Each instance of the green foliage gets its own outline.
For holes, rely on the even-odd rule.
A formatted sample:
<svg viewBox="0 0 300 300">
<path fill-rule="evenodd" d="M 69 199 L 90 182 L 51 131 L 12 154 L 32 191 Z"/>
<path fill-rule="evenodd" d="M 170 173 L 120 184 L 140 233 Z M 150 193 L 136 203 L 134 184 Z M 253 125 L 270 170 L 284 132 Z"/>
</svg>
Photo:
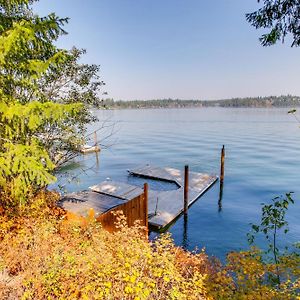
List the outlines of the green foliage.
<svg viewBox="0 0 300 300">
<path fill-rule="evenodd" d="M 58 128 L 67 128 L 82 111 L 82 105 L 74 102 L 69 104 L 52 103 L 50 98 L 40 102 L 40 92 L 38 82 L 50 69 L 64 62 L 67 58 L 66 52 L 56 48 L 53 43 L 64 32 L 61 26 L 68 20 L 59 18 L 54 14 L 41 18 L 32 14 L 30 7 L 31 1 L 1 1 L 0 6 L 1 15 L 0 34 L 0 160 L 0 191 L 4 205 L 15 205 L 24 206 L 28 200 L 27 196 L 29 192 L 34 193 L 56 179 L 51 173 L 55 166 L 49 155 L 48 149 L 43 145 L 44 133 L 49 127 L 54 126 Z"/>
<path fill-rule="evenodd" d="M 0 167 L 0 191 L 7 193 L 19 203 L 25 203 L 27 193 L 44 187 L 54 180 L 53 171 L 78 153 L 78 148 L 84 141 L 85 128 L 86 124 L 95 120 L 90 111 L 91 107 L 98 108 L 102 105 L 99 96 L 99 88 L 104 84 L 98 77 L 99 66 L 78 63 L 85 50 L 73 49 L 69 51 L 59 49 L 53 44 L 61 35 L 66 33 L 63 28 L 68 19 L 60 18 L 53 13 L 44 17 L 39 17 L 32 12 L 31 4 L 35 1 L 27 0 L 9 0 L 0 2 L 0 136 L 0 159 L 5 162 Z"/>
<path fill-rule="evenodd" d="M 39 101 L 43 102 L 51 100 L 52 102 L 64 104 L 82 103 L 82 112 L 74 118 L 69 120 L 70 122 L 65 127 L 52 125 L 48 127 L 41 142 L 48 150 L 50 157 L 55 163 L 56 167 L 59 167 L 74 157 L 78 152 L 78 145 L 82 144 L 84 140 L 84 136 L 86 132 L 86 125 L 97 120 L 91 113 L 91 108 L 98 108 L 102 107 L 102 102 L 99 97 L 100 88 L 105 84 L 100 79 L 98 74 L 100 66 L 81 63 L 79 61 L 86 52 L 85 50 L 73 48 L 66 53 L 65 60 L 58 64 L 52 64 L 45 74 L 38 80 L 39 97 Z"/>
<path fill-rule="evenodd" d="M 268 243 L 267 253 L 272 253 L 274 261 L 276 265 L 279 263 L 278 258 L 280 252 L 277 241 L 278 237 L 278 233 L 281 229 L 286 234 L 288 231 L 288 223 L 285 218 L 286 212 L 290 204 L 295 203 L 291 196 L 292 193 L 288 193 L 283 197 L 277 197 L 273 198 L 271 204 L 263 204 L 262 210 L 261 225 L 252 224 L 252 232 L 248 233 L 248 242 L 253 245 L 255 238 L 255 234 L 262 233 L 265 237 Z M 279 269 L 277 268 L 277 280 L 279 284 L 280 282 Z"/>
<path fill-rule="evenodd" d="M 255 238 L 255 234 L 259 233 L 263 233 L 265 237 L 269 243 L 268 252 L 274 252 L 279 255 L 279 249 L 277 248 L 276 239 L 279 230 L 283 229 L 286 234 L 288 231 L 288 223 L 285 219 L 285 215 L 289 205 L 295 203 L 291 196 L 292 193 L 288 193 L 283 197 L 277 197 L 273 198 L 271 204 L 263 204 L 262 211 L 262 216 L 260 225 L 251 224 L 252 232 L 248 234 L 248 240 L 250 244 L 253 244 Z"/>
<path fill-rule="evenodd" d="M 292 275 L 299 273 L 299 265 L 300 261 L 299 256 L 289 257 L 291 256 L 282 256 L 286 261 L 281 261 L 276 265 L 269 261 L 265 261 L 263 257 L 263 252 L 256 248 L 254 248 L 249 251 L 233 252 L 228 254 L 227 259 L 227 264 L 223 267 L 214 275 L 209 278 L 210 284 L 207 285 L 210 291 L 208 293 L 213 295 L 215 299 L 228 299 L 232 300 L 249 299 L 273 300 L 275 299 L 294 300 L 298 299 L 300 283 L 299 276 Z M 281 283 L 274 282 L 274 278 L 277 278 L 278 270 L 282 279 Z"/>
<path fill-rule="evenodd" d="M 98 73 L 101 68 L 97 65 L 80 63 L 82 56 L 86 54 L 86 50 L 82 49 L 73 48 L 66 53 L 66 59 L 60 64 L 53 65 L 48 69 L 46 74 L 39 81 L 39 88 L 41 91 L 41 97 L 59 103 L 68 103 L 66 104 L 77 102 L 83 103 L 91 107 L 100 108 L 102 103 L 99 98 L 99 88 L 106 84 L 100 80 Z"/>
<path fill-rule="evenodd" d="M 65 58 L 65 51 L 57 51 L 51 43 L 50 39 L 47 35 L 45 26 L 50 25 L 52 29 L 54 20 L 51 21 L 49 25 L 46 20 L 37 25 L 32 21 L 22 20 L 12 24 L 12 26 L 2 33 L 0 37 L 0 61 L 1 69 L 0 84 L 4 95 L 6 95 L 23 103 L 38 99 L 39 91 L 36 80 L 43 75 L 51 65 L 58 64 L 62 62 Z M 54 40 L 56 37 L 52 32 L 50 36 L 54 35 Z"/>
<path fill-rule="evenodd" d="M 31 188 L 43 187 L 56 179 L 50 173 L 55 167 L 47 152 L 40 142 L 40 128 L 51 126 L 51 124 L 62 124 L 66 118 L 77 114 L 80 110 L 81 104 L 67 105 L 62 105 L 49 102 L 41 103 L 37 102 L 33 102 L 26 104 L 15 103 L 15 104 L 0 103 L 0 120 L 2 135 L 6 138 L 2 138 L 0 157 L 0 184 L 6 191 L 9 190 L 12 198 L 16 198 L 23 202 L 25 193 Z"/>
<path fill-rule="evenodd" d="M 263 0 L 263 7 L 256 11 L 251 13 L 246 14 L 246 18 L 249 23 L 257 29 L 262 28 L 270 29 L 269 33 L 263 34 L 260 39 L 261 44 L 264 46 L 268 46 L 272 45 L 281 40 L 283 43 L 286 36 L 291 34 L 292 40 L 291 46 L 300 46 L 300 4 L 299 0 Z"/>
</svg>

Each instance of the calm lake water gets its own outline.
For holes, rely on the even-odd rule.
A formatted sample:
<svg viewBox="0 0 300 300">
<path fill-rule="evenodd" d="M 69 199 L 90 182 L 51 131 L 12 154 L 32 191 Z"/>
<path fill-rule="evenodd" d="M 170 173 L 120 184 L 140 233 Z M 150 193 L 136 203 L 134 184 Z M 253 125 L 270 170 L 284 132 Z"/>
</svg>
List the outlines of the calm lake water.
<svg viewBox="0 0 300 300">
<path fill-rule="evenodd" d="M 282 244 L 290 244 L 300 240 L 300 130 L 299 125 L 292 116 L 287 114 L 288 109 L 199 108 L 201 109 L 164 109 L 96 111 L 100 121 L 89 129 L 91 131 L 103 125 L 101 121 L 105 120 L 105 128 L 98 136 L 108 148 L 101 151 L 97 161 L 95 153 L 80 157 L 69 171 L 78 175 L 79 182 L 66 183 L 65 187 L 70 191 L 81 190 L 108 178 L 120 181 L 142 184 L 141 180 L 129 178 L 126 170 L 147 163 L 160 166 L 168 166 L 181 169 L 188 163 L 192 171 L 218 174 L 220 166 L 220 151 L 223 144 L 226 148 L 225 175 L 224 189 L 221 210 L 218 205 L 219 191 L 219 183 L 216 184 L 189 209 L 188 221 L 185 225 L 182 216 L 169 229 L 176 244 L 181 245 L 191 250 L 205 248 L 208 253 L 224 258 L 225 252 L 247 248 L 246 235 L 250 228 L 249 222 L 257 223 L 260 219 L 261 203 L 270 201 L 273 197 L 293 191 L 295 204 L 290 207 L 287 217 L 290 226 L 290 233 L 279 238 Z M 113 130 L 114 134 L 103 141 Z M 59 184 L 65 184 L 61 179 Z M 151 237 L 157 235 L 152 232 Z"/>
</svg>

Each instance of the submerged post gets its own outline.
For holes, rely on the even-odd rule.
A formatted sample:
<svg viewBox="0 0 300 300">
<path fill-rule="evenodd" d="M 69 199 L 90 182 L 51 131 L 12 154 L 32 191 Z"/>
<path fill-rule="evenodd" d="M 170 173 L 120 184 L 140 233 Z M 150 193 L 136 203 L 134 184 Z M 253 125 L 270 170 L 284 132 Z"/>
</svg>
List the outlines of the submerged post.
<svg viewBox="0 0 300 300">
<path fill-rule="evenodd" d="M 144 210 L 145 215 L 144 220 L 145 218 L 146 235 L 148 238 L 148 183 L 144 183 L 144 206 L 145 212 Z"/>
<path fill-rule="evenodd" d="M 98 144 L 97 137 L 97 133 L 98 132 L 94 131 L 94 145 L 97 146 Z"/>
<path fill-rule="evenodd" d="M 185 165 L 184 180 L 184 214 L 186 215 L 188 211 L 188 194 L 189 178 L 189 166 L 187 165 Z"/>
</svg>

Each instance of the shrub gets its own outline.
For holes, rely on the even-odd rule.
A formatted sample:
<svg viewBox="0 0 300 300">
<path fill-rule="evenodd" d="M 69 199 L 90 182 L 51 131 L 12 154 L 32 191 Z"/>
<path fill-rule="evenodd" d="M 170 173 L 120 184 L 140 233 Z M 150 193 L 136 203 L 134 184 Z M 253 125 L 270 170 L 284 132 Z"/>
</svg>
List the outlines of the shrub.
<svg viewBox="0 0 300 300">
<path fill-rule="evenodd" d="M 11 223 L 2 215 L 2 230 L 0 246 L 0 253 L 2 273 L 6 275 L 7 280 L 2 280 L 0 298 L 5 299 L 8 295 L 23 299 L 188 299 L 206 299 L 204 282 L 206 275 L 199 270 L 204 269 L 207 259 L 206 254 L 198 254 L 194 256 L 174 246 L 169 235 L 165 235 L 150 244 L 144 235 L 139 225 L 128 229 L 120 219 L 120 231 L 113 234 L 104 231 L 99 224 L 90 219 L 84 223 L 80 219 L 24 217 L 20 220 L 14 222 L 22 222 L 22 226 L 13 228 Z"/>
<path fill-rule="evenodd" d="M 300 257 L 296 252 L 279 256 L 277 263 L 264 261 L 261 250 L 253 248 L 249 251 L 228 253 L 227 263 L 223 266 L 218 259 L 208 257 L 204 252 L 192 253 L 175 246 L 169 234 L 163 235 L 157 240 L 150 242 L 145 238 L 144 229 L 138 224 L 130 229 L 126 225 L 126 220 L 122 214 L 118 215 L 118 226 L 120 231 L 112 234 L 102 229 L 100 224 L 95 221 L 92 213 L 86 218 L 69 215 L 55 206 L 56 194 L 43 191 L 33 198 L 22 214 L 15 215 L 11 210 L 0 210 L 0 299 L 200 299 L 298 299 L 300 285 L 299 274 Z M 279 287 L 276 278 L 278 270 L 282 279 Z"/>
</svg>

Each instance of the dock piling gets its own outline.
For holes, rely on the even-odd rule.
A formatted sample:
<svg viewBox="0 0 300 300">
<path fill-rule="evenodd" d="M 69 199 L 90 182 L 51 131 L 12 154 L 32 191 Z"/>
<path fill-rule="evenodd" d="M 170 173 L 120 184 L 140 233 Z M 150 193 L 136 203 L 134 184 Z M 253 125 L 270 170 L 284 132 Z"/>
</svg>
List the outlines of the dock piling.
<svg viewBox="0 0 300 300">
<path fill-rule="evenodd" d="M 219 198 L 218 202 L 219 212 L 223 211 L 222 210 L 222 204 L 223 192 L 224 174 L 225 155 L 225 146 L 223 145 L 221 152 L 221 161 L 220 178 L 220 183 Z"/>
<path fill-rule="evenodd" d="M 184 214 L 187 215 L 188 211 L 188 195 L 189 179 L 189 166 L 187 165 L 185 165 L 184 180 Z"/>
<path fill-rule="evenodd" d="M 224 179 L 224 171 L 225 155 L 225 146 L 223 145 L 221 152 L 221 163 L 220 178 L 220 182 L 223 183 Z"/>
</svg>

